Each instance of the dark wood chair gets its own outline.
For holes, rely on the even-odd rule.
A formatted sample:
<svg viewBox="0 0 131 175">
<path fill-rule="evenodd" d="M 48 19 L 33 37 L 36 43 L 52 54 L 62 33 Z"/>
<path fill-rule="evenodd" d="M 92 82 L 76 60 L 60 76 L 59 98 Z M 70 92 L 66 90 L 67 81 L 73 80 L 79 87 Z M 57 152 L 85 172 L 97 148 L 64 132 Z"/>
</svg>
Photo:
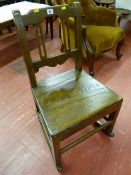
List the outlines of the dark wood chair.
<svg viewBox="0 0 131 175">
<path fill-rule="evenodd" d="M 24 60 L 26 65 L 31 85 L 32 92 L 36 106 L 38 117 L 46 137 L 49 147 L 51 151 L 56 164 L 57 170 L 62 171 L 61 154 L 83 141 L 90 136 L 101 130 L 110 136 L 113 136 L 113 128 L 121 106 L 122 102 L 122 98 L 110 89 L 106 87 L 87 74 L 82 70 L 81 47 L 81 20 L 80 7 L 78 2 L 71 6 L 66 5 L 58 6 L 41 9 L 33 10 L 29 12 L 27 16 L 21 16 L 20 11 L 14 11 L 14 20 L 17 27 L 18 32 L 23 53 Z M 47 50 L 45 44 L 45 35 L 42 30 L 41 23 L 44 20 L 42 19 L 56 15 L 60 18 L 62 23 L 66 25 L 68 31 L 68 20 L 70 17 L 74 18 L 74 27 L 75 35 L 74 39 L 75 44 L 74 48 L 71 48 L 69 37 L 68 38 L 68 47 L 65 46 L 65 51 L 57 55 L 52 56 L 48 56 Z M 74 62 L 75 68 L 73 69 L 42 81 L 37 81 L 35 75 L 39 70 L 39 68 L 46 66 L 54 67 L 58 64 L 63 64 L 67 59 L 72 57 L 75 61 Z M 36 60 L 33 59 L 30 52 L 27 38 L 25 28 L 28 25 L 32 25 L 36 35 L 36 40 L 38 45 L 38 49 L 40 58 Z M 61 148 L 60 144 L 63 140 L 80 131 L 86 127 L 91 126 L 89 125 L 94 125 L 94 128 L 87 133 L 68 145 Z M 65 39 L 67 36 L 63 33 L 64 38 L 63 39 L 66 43 Z M 104 121 L 100 122 L 100 119 Z"/>
</svg>

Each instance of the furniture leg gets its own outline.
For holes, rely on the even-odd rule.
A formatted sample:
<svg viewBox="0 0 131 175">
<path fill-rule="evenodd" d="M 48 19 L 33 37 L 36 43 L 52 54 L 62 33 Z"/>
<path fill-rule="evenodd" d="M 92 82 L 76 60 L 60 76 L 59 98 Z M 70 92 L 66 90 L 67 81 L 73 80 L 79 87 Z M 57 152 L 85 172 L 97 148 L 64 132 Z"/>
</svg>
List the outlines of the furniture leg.
<svg viewBox="0 0 131 175">
<path fill-rule="evenodd" d="M 51 39 L 53 39 L 53 18 L 51 17 L 47 18 L 46 19 L 46 34 L 48 34 L 48 23 L 50 23 L 50 27 Z"/>
<path fill-rule="evenodd" d="M 104 132 L 104 133 L 111 137 L 113 137 L 114 136 L 113 129 L 118 115 L 121 107 L 121 103 L 120 103 L 117 110 L 114 112 L 110 114 L 109 115 L 107 119 L 109 121 L 113 120 L 112 121 L 112 124 L 102 131 Z"/>
<path fill-rule="evenodd" d="M 46 18 L 46 34 L 48 34 L 48 18 Z"/>
<path fill-rule="evenodd" d="M 3 34 L 1 28 L 0 31 L 0 35 L 2 35 Z"/>
<path fill-rule="evenodd" d="M 116 54 L 117 60 L 121 60 L 120 59 L 122 55 L 121 50 L 121 48 L 124 43 L 124 39 L 120 41 L 117 45 L 116 50 Z"/>
<path fill-rule="evenodd" d="M 50 29 L 51 35 L 51 39 L 53 39 L 53 17 L 50 17 L 49 21 L 50 23 Z"/>
<path fill-rule="evenodd" d="M 7 26 L 7 28 L 9 32 L 9 33 L 13 33 L 12 32 L 11 26 Z"/>
<path fill-rule="evenodd" d="M 91 76 L 94 76 L 94 68 L 93 70 L 94 63 L 94 57 L 90 55 L 89 54 L 87 59 L 88 63 L 89 73 Z"/>
<path fill-rule="evenodd" d="M 63 170 L 61 161 L 61 157 L 60 144 L 60 136 L 55 136 L 57 137 L 52 137 L 52 152 L 54 160 L 56 164 L 56 166 L 58 171 L 62 171 Z"/>
</svg>

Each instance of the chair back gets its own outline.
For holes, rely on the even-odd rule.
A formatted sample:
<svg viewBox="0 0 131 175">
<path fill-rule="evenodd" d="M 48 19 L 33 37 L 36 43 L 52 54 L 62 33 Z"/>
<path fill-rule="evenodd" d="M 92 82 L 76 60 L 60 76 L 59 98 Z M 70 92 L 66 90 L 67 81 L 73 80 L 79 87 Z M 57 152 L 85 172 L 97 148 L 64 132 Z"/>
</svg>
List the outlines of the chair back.
<svg viewBox="0 0 131 175">
<path fill-rule="evenodd" d="M 73 6 L 69 6 L 65 4 L 52 7 L 49 7 L 41 9 L 36 9 L 29 11 L 27 15 L 22 16 L 20 12 L 20 11 L 17 10 L 13 11 L 14 19 L 17 29 L 19 36 L 24 59 L 27 69 L 29 77 L 31 84 L 32 88 L 37 86 L 37 82 L 36 78 L 35 73 L 39 71 L 39 68 L 46 66 L 54 67 L 54 66 L 63 64 L 68 58 L 74 57 L 75 59 L 75 67 L 79 72 L 82 70 L 81 61 L 81 41 L 82 43 L 81 34 L 81 15 L 80 6 L 78 2 L 75 2 Z M 45 44 L 46 40 L 46 33 L 43 29 L 43 23 L 44 19 L 53 16 L 58 16 L 63 24 L 67 26 L 68 35 L 68 39 L 66 34 L 66 37 L 63 30 L 63 33 L 65 44 L 68 40 L 68 46 L 63 47 L 65 48 L 64 52 L 61 52 L 57 55 L 50 56 L 47 52 L 47 48 Z M 30 26 L 31 25 L 34 31 L 33 33 L 34 33 L 39 54 L 39 59 L 35 60 L 33 60 L 30 52 L 27 36 L 26 26 Z M 74 27 L 75 35 L 74 39 L 75 44 L 74 48 L 71 48 L 69 35 L 70 37 L 70 32 L 68 29 L 68 21 L 69 17 L 74 18 Z"/>
</svg>

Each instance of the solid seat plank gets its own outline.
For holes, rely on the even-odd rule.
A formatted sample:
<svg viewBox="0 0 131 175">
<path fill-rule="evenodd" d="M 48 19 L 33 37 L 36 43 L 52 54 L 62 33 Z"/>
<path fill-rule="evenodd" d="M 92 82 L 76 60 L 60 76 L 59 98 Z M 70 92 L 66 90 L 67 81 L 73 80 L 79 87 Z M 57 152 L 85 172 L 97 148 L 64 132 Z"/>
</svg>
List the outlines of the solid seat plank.
<svg viewBox="0 0 131 175">
<path fill-rule="evenodd" d="M 65 73 L 59 74 L 59 75 L 44 81 L 40 82 L 36 88 L 33 88 L 33 92 L 38 103 L 38 106 L 42 112 L 43 117 L 44 115 L 44 120 L 47 126 L 50 135 L 56 135 L 67 129 L 71 128 L 79 123 L 83 122 L 87 119 L 100 112 L 116 103 L 121 102 L 122 98 L 111 90 L 100 83 L 90 76 L 83 72 L 82 71 L 81 75 L 79 79 L 77 79 L 75 74 L 75 70 L 72 70 Z"/>
</svg>

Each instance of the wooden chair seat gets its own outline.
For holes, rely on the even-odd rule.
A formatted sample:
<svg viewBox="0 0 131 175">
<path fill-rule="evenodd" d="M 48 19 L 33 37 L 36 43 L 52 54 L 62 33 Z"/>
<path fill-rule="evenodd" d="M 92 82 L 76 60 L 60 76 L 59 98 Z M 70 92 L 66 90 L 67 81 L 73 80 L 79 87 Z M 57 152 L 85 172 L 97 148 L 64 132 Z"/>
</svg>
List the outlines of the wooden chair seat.
<svg viewBox="0 0 131 175">
<path fill-rule="evenodd" d="M 75 70 L 70 71 L 66 72 L 56 76 L 48 79 L 39 83 L 38 84 L 37 88 L 33 88 L 33 92 L 35 97 L 37 101 L 38 108 L 39 108 L 42 114 L 42 118 L 47 128 L 50 135 L 55 136 L 60 134 L 63 135 L 70 129 L 72 130 L 79 125 L 87 124 L 87 125 L 97 121 L 103 114 L 103 117 L 109 114 L 109 111 L 113 112 L 117 109 L 118 105 L 122 99 L 122 98 L 115 93 L 114 92 L 83 72 L 78 80 L 75 75 Z"/>
<path fill-rule="evenodd" d="M 36 9 L 29 12 L 28 15 L 22 16 L 19 11 L 14 11 L 14 20 L 17 27 L 24 59 L 29 77 L 36 107 L 38 116 L 50 149 L 56 164 L 57 169 L 60 171 L 62 170 L 61 154 L 73 147 L 98 131 L 103 130 L 107 135 L 113 136 L 113 128 L 121 106 L 122 102 L 122 98 L 114 92 L 97 81 L 90 76 L 82 70 L 82 59 L 81 55 L 82 51 L 81 45 L 82 41 L 82 32 L 81 27 L 82 25 L 80 4 L 76 1 L 73 6 L 63 5 L 41 9 Z M 42 24 L 44 19 L 46 20 L 47 17 L 59 16 L 62 24 L 67 26 L 67 31 L 69 27 L 68 22 L 71 16 L 74 20 L 74 30 L 75 34 L 74 41 L 75 45 L 72 49 L 69 38 L 70 34 L 68 31 L 68 39 L 67 41 L 65 36 L 67 34 L 65 30 L 63 30 L 63 37 L 64 44 L 68 41 L 68 45 L 65 50 L 57 55 L 50 56 L 47 52 L 46 45 L 45 35 Z M 35 75 L 39 70 L 39 68 L 46 66 L 54 67 L 54 66 L 63 64 L 69 58 L 74 58 L 74 64 L 75 69 L 73 69 L 50 78 L 39 82 Z M 28 25 L 33 25 L 34 32 L 36 39 L 37 46 L 39 54 L 39 59 L 33 59 L 30 52 L 27 34 L 24 27 Z M 87 133 L 66 146 L 61 147 L 61 141 L 80 131 L 86 127 L 95 124 L 95 128 L 92 129 Z"/>
</svg>

